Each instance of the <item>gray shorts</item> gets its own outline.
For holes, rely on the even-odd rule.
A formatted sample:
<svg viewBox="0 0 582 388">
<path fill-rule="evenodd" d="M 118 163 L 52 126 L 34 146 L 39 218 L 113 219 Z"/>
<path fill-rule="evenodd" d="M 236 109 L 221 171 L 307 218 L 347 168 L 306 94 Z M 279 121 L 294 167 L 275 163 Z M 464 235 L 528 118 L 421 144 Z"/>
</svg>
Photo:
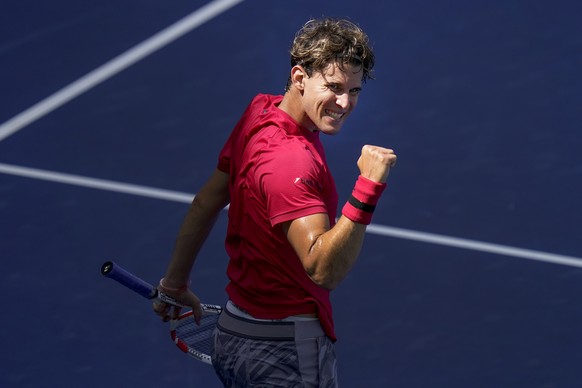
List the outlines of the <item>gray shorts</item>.
<svg viewBox="0 0 582 388">
<path fill-rule="evenodd" d="M 318 320 L 292 322 L 284 321 L 257 321 L 239 317 L 224 309 L 214 333 L 214 346 L 212 361 L 215 371 L 225 387 L 318 387 L 333 388 L 337 387 L 337 372 L 336 357 L 333 343 L 324 333 Z"/>
</svg>

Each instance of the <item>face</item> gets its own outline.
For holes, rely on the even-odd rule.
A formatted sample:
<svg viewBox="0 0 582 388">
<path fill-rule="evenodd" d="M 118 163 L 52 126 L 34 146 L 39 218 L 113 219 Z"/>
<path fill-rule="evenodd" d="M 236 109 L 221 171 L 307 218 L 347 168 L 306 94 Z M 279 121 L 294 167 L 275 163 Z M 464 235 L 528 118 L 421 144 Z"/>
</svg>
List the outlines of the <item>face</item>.
<svg viewBox="0 0 582 388">
<path fill-rule="evenodd" d="M 357 104 L 359 94 L 362 88 L 362 69 L 348 65 L 344 66 L 343 72 L 336 63 L 332 63 L 322 72 L 312 72 L 310 78 L 305 72 L 302 81 L 302 105 L 304 113 L 301 124 L 313 131 L 318 130 L 326 134 L 332 135 L 338 133 L 347 118 Z"/>
</svg>

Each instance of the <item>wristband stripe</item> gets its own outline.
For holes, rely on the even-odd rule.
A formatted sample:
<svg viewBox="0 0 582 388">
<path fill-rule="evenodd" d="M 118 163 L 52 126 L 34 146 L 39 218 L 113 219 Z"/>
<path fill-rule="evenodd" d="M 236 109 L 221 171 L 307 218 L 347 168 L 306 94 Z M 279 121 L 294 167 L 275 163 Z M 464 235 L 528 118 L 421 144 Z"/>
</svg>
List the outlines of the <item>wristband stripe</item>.
<svg viewBox="0 0 582 388">
<path fill-rule="evenodd" d="M 366 204 L 366 203 L 360 201 L 352 195 L 351 196 L 348 201 L 353 207 L 359 210 L 369 213 L 373 213 L 376 207 L 375 205 Z"/>
</svg>

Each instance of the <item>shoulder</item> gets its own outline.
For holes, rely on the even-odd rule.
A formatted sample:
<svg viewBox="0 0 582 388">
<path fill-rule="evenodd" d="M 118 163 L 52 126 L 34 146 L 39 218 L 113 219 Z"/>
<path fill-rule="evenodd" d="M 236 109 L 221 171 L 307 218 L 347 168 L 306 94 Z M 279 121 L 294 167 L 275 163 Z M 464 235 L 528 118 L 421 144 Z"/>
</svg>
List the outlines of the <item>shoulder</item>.
<svg viewBox="0 0 582 388">
<path fill-rule="evenodd" d="M 251 101 L 248 106 L 246 111 L 250 111 L 258 113 L 264 113 L 265 110 L 270 110 L 274 107 L 279 104 L 283 97 L 278 95 L 262 94 L 257 94 Z"/>
<path fill-rule="evenodd" d="M 257 137 L 257 141 L 254 145 L 255 150 L 260 152 L 268 159 L 277 160 L 283 162 L 287 162 L 290 164 L 295 164 L 313 160 L 313 156 L 308 146 L 301 141 L 297 136 L 289 136 L 284 129 L 277 125 L 271 124 L 262 128 L 261 135 Z"/>
<path fill-rule="evenodd" d="M 315 181 L 319 175 L 320 167 L 307 146 L 296 139 L 292 138 L 279 138 L 280 134 L 274 129 L 276 135 L 255 148 L 256 161 L 255 166 L 254 175 L 258 182 L 267 183 L 276 191 L 288 185 L 295 185 L 299 181 Z"/>
</svg>

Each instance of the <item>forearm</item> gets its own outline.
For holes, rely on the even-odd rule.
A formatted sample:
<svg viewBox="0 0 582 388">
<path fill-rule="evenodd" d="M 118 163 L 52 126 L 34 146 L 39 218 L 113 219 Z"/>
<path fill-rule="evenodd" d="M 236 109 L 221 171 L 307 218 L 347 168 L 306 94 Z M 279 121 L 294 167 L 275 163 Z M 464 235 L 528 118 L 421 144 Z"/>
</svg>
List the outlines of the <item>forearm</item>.
<svg viewBox="0 0 582 388">
<path fill-rule="evenodd" d="M 367 224 L 371 222 L 372 214 L 386 184 L 373 181 L 359 176 L 350 199 L 343 208 L 341 217 L 333 228 L 329 227 L 329 220 L 326 214 L 316 214 L 294 220 L 284 226 L 284 230 L 290 243 L 295 249 L 307 273 L 315 283 L 325 288 L 333 289 L 343 280 L 358 258 L 363 242 Z"/>
<path fill-rule="evenodd" d="M 193 200 L 181 226 L 175 242 L 174 250 L 164 278 L 169 287 L 180 287 L 187 283 L 196 258 L 214 225 L 221 211 L 229 203 L 228 182 L 228 175 L 217 171 L 214 174 Z"/>
<path fill-rule="evenodd" d="M 178 234 L 176 238 L 175 245 L 171 260 L 166 272 L 165 279 L 170 279 L 171 283 L 186 284 L 198 253 L 203 245 L 215 223 L 219 213 L 219 211 L 210 212 L 204 209 L 196 196 L 181 226 Z"/>
<path fill-rule="evenodd" d="M 366 225 L 356 223 L 343 216 L 342 216 L 334 227 L 330 229 L 316 238 L 308 253 L 306 263 L 311 263 L 308 272 L 313 281 L 324 288 L 333 289 L 345 278 L 350 271 L 357 260 L 363 244 L 366 229 Z"/>
<path fill-rule="evenodd" d="M 351 196 L 342 209 L 342 215 L 337 224 L 327 232 L 321 235 L 313 245 L 311 250 L 316 250 L 313 260 L 322 276 L 315 277 L 319 283 L 328 288 L 334 288 L 348 273 L 357 259 L 362 245 L 367 224 L 371 222 L 373 212 L 386 184 L 371 180 L 363 176 L 359 176 L 355 185 Z"/>
</svg>

